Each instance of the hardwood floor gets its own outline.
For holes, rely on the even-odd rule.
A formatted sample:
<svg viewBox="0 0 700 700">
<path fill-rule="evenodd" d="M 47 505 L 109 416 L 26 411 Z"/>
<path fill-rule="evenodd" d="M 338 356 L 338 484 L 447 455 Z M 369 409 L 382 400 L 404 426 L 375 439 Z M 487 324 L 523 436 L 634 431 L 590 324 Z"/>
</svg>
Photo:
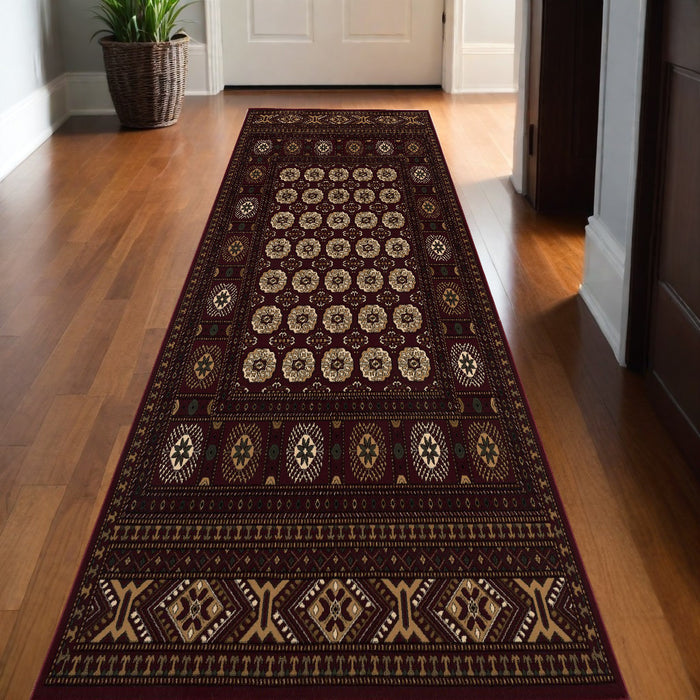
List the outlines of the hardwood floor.
<svg viewBox="0 0 700 700">
<path fill-rule="evenodd" d="M 583 269 L 583 221 L 539 216 L 509 185 L 515 100 L 512 96 L 450 96 L 439 91 L 346 91 L 232 92 L 205 98 L 188 97 L 178 126 L 151 132 L 122 132 L 113 117 L 74 117 L 0 184 L 0 571 L 0 697 L 12 700 L 28 697 L 44 658 L 214 199 L 247 107 L 276 106 L 430 109 L 586 568 L 632 699 L 688 699 L 700 695 L 700 536 L 698 483 L 650 409 L 639 377 L 621 369 L 577 293 Z"/>
</svg>

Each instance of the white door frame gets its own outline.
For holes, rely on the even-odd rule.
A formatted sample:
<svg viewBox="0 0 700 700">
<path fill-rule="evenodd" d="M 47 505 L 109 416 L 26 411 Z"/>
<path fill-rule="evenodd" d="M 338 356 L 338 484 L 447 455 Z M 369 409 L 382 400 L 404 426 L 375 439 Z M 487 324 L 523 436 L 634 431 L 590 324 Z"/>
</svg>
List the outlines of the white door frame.
<svg viewBox="0 0 700 700">
<path fill-rule="evenodd" d="M 207 84 L 210 94 L 216 94 L 224 90 L 223 62 L 222 0 L 204 0 L 207 67 Z M 444 0 L 445 23 L 444 27 L 442 66 L 442 88 L 447 92 L 454 92 L 457 86 L 455 82 L 456 76 L 455 66 L 460 58 L 461 46 L 461 33 L 458 29 L 462 27 L 463 5 L 462 0 Z"/>
</svg>

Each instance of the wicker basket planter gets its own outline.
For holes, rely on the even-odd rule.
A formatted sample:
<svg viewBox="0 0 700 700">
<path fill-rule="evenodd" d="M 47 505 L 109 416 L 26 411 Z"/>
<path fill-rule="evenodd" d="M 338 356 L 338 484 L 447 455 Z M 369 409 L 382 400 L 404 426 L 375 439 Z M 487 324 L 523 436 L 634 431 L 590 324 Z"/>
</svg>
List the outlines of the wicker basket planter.
<svg viewBox="0 0 700 700">
<path fill-rule="evenodd" d="M 110 93 L 119 119 L 123 126 L 133 128 L 158 128 L 174 124 L 180 116 L 187 78 L 189 36 L 177 35 L 170 41 L 157 43 L 137 42 L 117 42 L 108 37 L 99 41 L 102 46 L 105 66 Z"/>
</svg>

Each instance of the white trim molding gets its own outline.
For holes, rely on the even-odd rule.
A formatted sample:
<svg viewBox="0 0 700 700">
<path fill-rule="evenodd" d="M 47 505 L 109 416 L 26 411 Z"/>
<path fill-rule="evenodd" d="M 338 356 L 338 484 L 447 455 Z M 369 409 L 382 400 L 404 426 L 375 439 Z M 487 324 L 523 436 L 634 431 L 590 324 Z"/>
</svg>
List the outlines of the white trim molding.
<svg viewBox="0 0 700 700">
<path fill-rule="evenodd" d="M 35 90 L 19 102 L 0 114 L 0 180 L 5 177 L 47 139 L 68 117 L 66 80 L 65 76 L 61 75 L 45 85 Z"/>
<path fill-rule="evenodd" d="M 515 43 L 486 43 L 469 42 L 461 45 L 459 58 L 458 82 L 453 91 L 457 93 L 513 93 L 517 92 L 518 87 L 514 80 Z"/>
<path fill-rule="evenodd" d="M 206 57 L 207 61 L 206 72 L 208 94 L 219 94 L 224 88 L 223 53 L 223 45 L 221 15 L 221 0 L 205 0 L 204 4 L 205 18 L 206 48 Z"/>
<path fill-rule="evenodd" d="M 67 88 L 67 106 L 69 115 L 107 115 L 115 113 L 108 87 L 106 76 L 104 72 L 76 72 L 66 74 Z"/>
<path fill-rule="evenodd" d="M 584 279 L 580 293 L 611 346 L 617 360 L 623 366 L 626 361 L 627 330 L 632 242 L 644 52 L 645 0 L 604 0 L 603 15 L 599 108 L 594 213 L 586 229 Z"/>
<path fill-rule="evenodd" d="M 584 281 L 578 291 L 614 352 L 619 364 L 624 365 L 623 329 L 622 324 L 625 311 L 623 306 L 625 275 L 625 252 L 612 235 L 602 220 L 591 216 L 585 230 L 586 236 L 584 267 Z"/>
<path fill-rule="evenodd" d="M 445 0 L 444 4 L 445 24 L 444 22 L 443 49 L 442 80 L 442 87 L 445 92 L 456 93 L 461 81 L 461 57 L 460 53 L 461 39 L 461 28 L 463 24 L 463 0 Z"/>
<path fill-rule="evenodd" d="M 101 115 L 114 114 L 115 112 L 109 92 L 106 75 L 104 72 L 77 72 L 65 74 L 67 99 L 66 104 L 68 115 Z M 186 91 L 186 95 L 205 95 L 209 94 L 207 74 L 207 45 L 191 41 L 189 48 L 188 79 Z"/>
</svg>

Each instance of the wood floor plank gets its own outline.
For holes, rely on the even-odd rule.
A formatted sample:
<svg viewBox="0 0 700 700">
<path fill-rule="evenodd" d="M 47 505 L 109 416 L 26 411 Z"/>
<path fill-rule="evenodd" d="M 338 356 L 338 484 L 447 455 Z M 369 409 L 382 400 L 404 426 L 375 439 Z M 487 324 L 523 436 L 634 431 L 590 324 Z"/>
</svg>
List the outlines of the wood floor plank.
<svg viewBox="0 0 700 700">
<path fill-rule="evenodd" d="M 17 500 L 0 534 L 0 561 L 4 570 L 13 574 L 0 577 L 0 610 L 18 610 L 21 606 L 57 509 L 65 490 L 65 486 L 49 486 L 27 485 L 21 487 Z M 28 522 L 32 522 L 32 527 L 27 527 Z"/>
</svg>

